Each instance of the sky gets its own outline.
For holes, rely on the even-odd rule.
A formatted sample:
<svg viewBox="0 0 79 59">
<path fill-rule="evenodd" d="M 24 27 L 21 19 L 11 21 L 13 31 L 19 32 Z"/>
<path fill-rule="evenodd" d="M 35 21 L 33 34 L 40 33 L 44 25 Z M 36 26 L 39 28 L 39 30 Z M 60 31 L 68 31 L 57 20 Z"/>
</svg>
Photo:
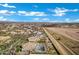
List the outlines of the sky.
<svg viewBox="0 0 79 59">
<path fill-rule="evenodd" d="M 65 22 L 70 23 L 71 22 L 75 22 L 79 23 L 79 4 L 77 3 L 0 3 L 0 21 L 6 21 L 21 22 L 60 22 L 58 23 Z"/>
</svg>

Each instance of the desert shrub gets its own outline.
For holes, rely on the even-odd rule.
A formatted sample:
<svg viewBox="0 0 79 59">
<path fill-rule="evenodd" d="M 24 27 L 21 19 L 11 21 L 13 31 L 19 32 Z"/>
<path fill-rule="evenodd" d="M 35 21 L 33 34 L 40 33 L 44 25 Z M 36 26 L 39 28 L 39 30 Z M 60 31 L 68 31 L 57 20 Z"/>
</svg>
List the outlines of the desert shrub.
<svg viewBox="0 0 79 59">
<path fill-rule="evenodd" d="M 4 45 L 0 45 L 0 50 L 2 50 L 6 49 L 6 46 Z"/>
<path fill-rule="evenodd" d="M 18 52 L 22 51 L 22 46 L 21 45 L 17 45 L 16 48 L 16 52 Z"/>
<path fill-rule="evenodd" d="M 0 36 L 6 36 L 8 34 L 5 32 L 0 31 Z"/>
<path fill-rule="evenodd" d="M 45 43 L 45 39 L 39 39 L 41 40 L 37 41 L 39 43 Z"/>
</svg>

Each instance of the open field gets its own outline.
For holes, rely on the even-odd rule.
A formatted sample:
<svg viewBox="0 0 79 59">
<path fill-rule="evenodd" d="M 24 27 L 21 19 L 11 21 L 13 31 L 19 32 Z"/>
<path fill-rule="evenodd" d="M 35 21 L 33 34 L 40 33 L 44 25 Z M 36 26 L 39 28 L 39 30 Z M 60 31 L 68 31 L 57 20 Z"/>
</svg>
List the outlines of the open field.
<svg viewBox="0 0 79 59">
<path fill-rule="evenodd" d="M 54 38 L 55 39 L 61 44 L 64 45 L 74 52 L 74 53 L 79 54 L 79 36 L 78 38 L 79 34 L 78 31 L 79 33 L 79 27 L 78 29 L 68 28 L 54 28 L 50 27 L 52 28 L 46 28 L 48 31 Z"/>
<path fill-rule="evenodd" d="M 79 41 L 79 28 L 76 29 L 72 28 L 55 28 L 49 27 L 51 28 L 47 28 L 48 30 L 52 32 L 52 31 L 65 36 L 72 39 L 76 41 Z"/>
</svg>

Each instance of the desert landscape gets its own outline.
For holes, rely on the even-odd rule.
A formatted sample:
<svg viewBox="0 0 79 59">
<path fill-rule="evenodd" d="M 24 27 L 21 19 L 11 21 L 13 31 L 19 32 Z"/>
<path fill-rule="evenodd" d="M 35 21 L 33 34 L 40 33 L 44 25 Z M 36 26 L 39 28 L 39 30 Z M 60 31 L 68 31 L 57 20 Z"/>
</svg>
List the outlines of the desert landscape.
<svg viewBox="0 0 79 59">
<path fill-rule="evenodd" d="M 0 25 L 0 54 L 3 55 L 22 55 L 37 54 L 46 54 L 57 55 L 62 54 L 60 55 L 65 54 L 79 54 L 79 36 L 78 38 L 79 34 L 79 27 L 77 26 L 76 25 L 77 24 L 68 25 L 70 24 L 65 24 L 62 28 L 62 25 L 58 26 L 60 24 L 46 23 L 28 23 L 8 22 L 9 23 L 5 22 L 1 22 Z M 71 26 L 73 25 L 74 25 L 75 26 Z M 66 26 L 68 27 L 65 27 Z"/>
<path fill-rule="evenodd" d="M 0 3 L 0 55 L 79 55 L 79 9 L 78 4 L 79 6 L 78 2 L 77 4 L 69 3 Z"/>
</svg>

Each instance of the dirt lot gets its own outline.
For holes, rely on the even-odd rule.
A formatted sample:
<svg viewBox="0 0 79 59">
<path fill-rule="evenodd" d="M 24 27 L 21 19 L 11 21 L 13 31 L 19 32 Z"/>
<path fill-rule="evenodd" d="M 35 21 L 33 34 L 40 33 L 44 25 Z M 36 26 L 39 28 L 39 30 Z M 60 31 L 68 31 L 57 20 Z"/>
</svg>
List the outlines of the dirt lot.
<svg viewBox="0 0 79 59">
<path fill-rule="evenodd" d="M 0 36 L 0 41 L 4 41 L 10 38 L 10 36 Z"/>
<path fill-rule="evenodd" d="M 46 29 L 50 30 L 48 31 L 53 31 L 54 32 L 65 36 L 69 38 L 79 42 L 79 29 L 69 28 L 56 28 L 50 27 Z"/>
<path fill-rule="evenodd" d="M 52 28 L 47 28 L 48 32 L 51 34 L 52 34 L 53 37 L 59 42 L 61 42 L 71 50 L 76 54 L 78 54 L 79 56 L 79 29 L 67 28 L 56 28 L 50 27 Z"/>
</svg>

